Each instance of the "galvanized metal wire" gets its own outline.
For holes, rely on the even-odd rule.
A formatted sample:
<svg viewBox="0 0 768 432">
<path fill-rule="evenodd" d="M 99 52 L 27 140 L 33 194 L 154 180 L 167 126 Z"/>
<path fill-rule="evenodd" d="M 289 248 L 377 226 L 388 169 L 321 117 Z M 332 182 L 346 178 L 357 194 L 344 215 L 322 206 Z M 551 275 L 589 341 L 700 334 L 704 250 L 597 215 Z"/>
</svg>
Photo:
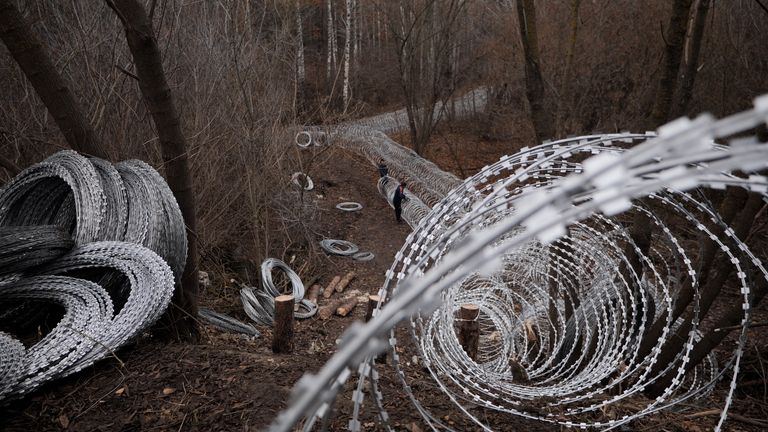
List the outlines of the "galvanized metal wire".
<svg viewBox="0 0 768 432">
<path fill-rule="evenodd" d="M 304 417 L 304 431 L 312 428 L 317 420 L 331 415 L 331 405 L 355 370 L 360 378 L 352 396 L 354 407 L 348 430 L 361 431 L 363 402 L 369 400 L 378 412 L 378 423 L 393 431 L 373 358 L 388 346 L 395 374 L 412 403 L 432 429 L 454 430 L 419 399 L 425 386 L 414 387 L 410 369 L 400 360 L 400 344 L 392 329 L 405 320 L 422 364 L 428 370 L 435 385 L 427 387 L 431 397 L 436 385 L 455 406 L 455 412 L 486 431 L 492 428 L 473 406 L 568 427 L 614 429 L 641 417 L 706 396 L 720 379 L 731 381 L 716 430 L 721 429 L 733 396 L 751 314 L 749 297 L 757 277 L 768 281 L 766 265 L 722 220 L 700 191 L 704 189 L 744 188 L 768 201 L 768 180 L 759 172 L 768 168 L 768 144 L 751 139 L 733 140 L 728 147 L 713 143 L 767 122 L 768 95 L 756 100 L 754 109 L 718 121 L 706 115 L 693 120 L 681 119 L 659 128 L 658 133 L 594 135 L 550 142 L 503 158 L 453 188 L 423 218 L 395 258 L 379 295 L 387 302 L 366 325 L 351 326 L 341 338 L 340 348 L 318 373 L 305 375 L 296 385 L 292 403 L 274 422 L 272 431 L 290 431 Z M 713 241 L 736 274 L 743 314 L 737 346 L 723 364 L 710 356 L 694 368 L 688 368 L 692 352 L 701 340 L 701 299 L 689 247 L 666 221 L 667 217 Z M 661 348 L 681 324 L 668 318 L 681 287 L 680 274 L 691 278 L 694 289 L 692 326 L 680 351 L 669 363 L 657 365 Z M 466 302 L 480 306 L 481 349 L 475 361 L 459 345 L 454 323 L 457 309 Z M 634 243 L 623 222 L 629 212 L 646 215 L 656 234 L 647 253 Z M 617 416 L 606 415 L 615 404 L 637 395 L 669 373 L 672 378 L 656 399 L 638 399 L 635 409 Z M 660 318 L 665 328 L 648 355 L 638 355 L 647 327 Z M 631 265 L 627 250 L 633 251 L 640 265 Z M 737 170 L 748 174 L 745 178 L 731 174 Z"/>
<path fill-rule="evenodd" d="M 100 159 L 89 159 L 71 151 L 62 151 L 26 169 L 0 190 L 0 274 L 4 274 L 0 280 L 0 323 L 11 333 L 0 335 L 0 376 L 0 399 L 19 397 L 34 390 L 46 382 L 77 372 L 103 358 L 114 355 L 115 351 L 148 328 L 164 313 L 172 297 L 176 278 L 180 277 L 185 264 L 187 243 L 184 223 L 178 206 L 167 184 L 155 170 L 141 161 L 127 161 L 114 165 Z M 35 328 L 51 309 L 50 304 L 63 311 L 62 317 L 48 333 L 25 349 L 14 332 L 22 333 L 29 328 Z"/>
<path fill-rule="evenodd" d="M 283 261 L 275 258 L 268 258 L 261 263 L 261 289 L 245 286 L 241 288 L 240 294 L 245 313 L 254 321 L 262 325 L 273 325 L 275 310 L 274 303 L 274 298 L 281 295 L 281 291 L 276 287 L 272 278 L 272 272 L 277 269 L 283 272 L 289 279 L 291 286 L 291 293 L 298 308 L 294 313 L 294 317 L 298 319 L 306 319 L 316 315 L 318 308 L 315 303 L 303 298 L 305 293 L 305 287 L 298 274 Z"/>
</svg>

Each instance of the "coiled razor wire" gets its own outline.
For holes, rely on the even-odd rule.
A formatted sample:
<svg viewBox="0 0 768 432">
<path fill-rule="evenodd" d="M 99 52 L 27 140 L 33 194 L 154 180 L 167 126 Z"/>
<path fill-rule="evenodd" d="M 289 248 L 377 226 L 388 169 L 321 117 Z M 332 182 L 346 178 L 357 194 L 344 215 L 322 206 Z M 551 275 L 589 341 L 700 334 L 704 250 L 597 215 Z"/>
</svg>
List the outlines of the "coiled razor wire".
<svg viewBox="0 0 768 432">
<path fill-rule="evenodd" d="M 320 245 L 323 250 L 327 253 L 332 255 L 349 256 L 353 255 L 359 251 L 359 247 L 355 244 L 349 241 L 336 239 L 325 239 L 320 241 Z"/>
<path fill-rule="evenodd" d="M 336 208 L 343 211 L 350 212 L 358 211 L 362 209 L 362 204 L 355 202 L 343 202 L 336 205 Z"/>
<path fill-rule="evenodd" d="M 74 243 L 68 232 L 57 226 L 48 225 L 44 226 L 0 227 L 0 274 L 18 273 L 51 261 L 63 255 L 74 247 Z"/>
<path fill-rule="evenodd" d="M 290 431 L 305 416 L 304 430 L 310 430 L 317 420 L 331 415 L 330 406 L 354 370 L 361 376 L 352 397 L 355 407 L 348 427 L 352 432 L 361 430 L 360 408 L 367 393 L 379 413 L 379 422 L 392 431 L 373 358 L 388 346 L 395 373 L 418 412 L 432 429 L 454 430 L 420 402 L 420 396 L 399 357 L 394 327 L 405 319 L 423 363 L 436 384 L 466 418 L 485 430 L 492 429 L 468 407 L 478 407 L 569 427 L 614 429 L 647 414 L 706 396 L 720 379 L 731 381 L 716 430 L 721 429 L 731 402 L 751 316 L 750 296 L 756 284 L 768 281 L 764 264 L 720 218 L 700 192 L 704 189 L 744 188 L 768 202 L 768 180 L 756 171 L 768 169 L 768 144 L 752 139 L 732 140 L 729 146 L 713 144 L 768 121 L 768 95 L 756 100 L 754 109 L 718 121 L 706 114 L 693 120 L 681 119 L 658 128 L 658 133 L 597 135 L 553 141 L 503 158 L 456 187 L 433 208 L 399 251 L 379 293 L 387 302 L 368 323 L 351 326 L 343 335 L 338 351 L 317 374 L 306 374 L 295 386 L 291 404 L 273 423 L 271 431 Z M 689 372 L 687 367 L 694 349 L 701 340 L 698 278 L 685 244 L 665 218 L 689 224 L 722 251 L 737 276 L 743 312 L 738 344 L 727 362 L 719 364 L 712 355 Z M 692 325 L 681 350 L 668 364 L 657 364 L 663 345 L 681 326 L 670 317 L 685 276 L 694 288 Z M 476 361 L 471 360 L 459 345 L 454 326 L 456 310 L 466 302 L 480 306 L 481 350 Z M 630 210 L 647 218 L 655 229 L 649 250 L 641 250 L 620 222 Z M 657 398 L 622 407 L 622 414 L 610 416 L 606 408 L 639 394 L 670 373 L 673 377 Z M 657 320 L 664 325 L 658 340 L 644 341 L 647 328 Z M 639 355 L 643 341 L 653 346 L 648 355 Z M 634 250 L 639 266 L 632 266 L 626 252 Z M 747 173 L 747 179 L 730 174 L 733 170 Z"/>
<path fill-rule="evenodd" d="M 273 269 L 279 269 L 289 278 L 295 302 L 300 310 L 294 311 L 294 317 L 298 319 L 308 319 L 317 313 L 318 308 L 315 303 L 303 298 L 305 293 L 305 288 L 298 274 L 283 261 L 275 258 L 268 258 L 261 263 L 261 290 L 250 287 L 242 287 L 240 293 L 244 310 L 251 319 L 262 325 L 272 325 L 274 321 L 275 308 L 273 299 L 281 294 L 280 290 L 276 287 L 272 278 Z"/>
<path fill-rule="evenodd" d="M 372 260 L 375 256 L 372 252 L 368 251 L 363 251 L 365 252 L 359 252 L 352 255 L 352 258 L 356 260 L 357 261 L 361 261 L 363 262 Z"/>
<path fill-rule="evenodd" d="M 406 188 L 404 193 L 407 199 L 401 202 L 402 217 L 409 225 L 412 229 L 416 229 L 423 219 L 431 210 L 423 201 L 413 194 Z M 377 186 L 381 195 L 388 203 L 394 209 L 393 199 L 395 192 L 399 186 L 400 182 L 390 176 L 380 177 Z"/>
<path fill-rule="evenodd" d="M 328 141 L 330 136 L 338 140 L 340 146 L 362 155 L 375 165 L 384 159 L 392 176 L 408 184 L 409 189 L 415 194 L 428 206 L 434 206 L 450 191 L 462 182 L 457 177 L 438 168 L 435 164 L 389 138 L 386 134 L 407 128 L 407 113 L 405 109 L 338 125 L 325 132 L 316 127 L 299 132 L 296 137 L 296 143 L 301 147 L 307 147 L 312 143 L 318 143 L 322 140 Z M 465 117 L 483 109 L 487 102 L 487 88 L 481 87 L 448 102 L 445 107 L 440 102 L 434 109 L 434 115 L 436 120 L 449 111 L 455 119 Z"/>
<path fill-rule="evenodd" d="M 149 327 L 164 313 L 171 299 L 175 284 L 184 269 L 187 244 L 185 228 L 180 210 L 167 184 L 155 170 L 141 161 L 127 161 L 114 165 L 100 159 L 89 159 L 71 151 L 62 151 L 23 171 L 0 191 L 0 274 L 5 274 L 0 280 L 0 325 L 12 334 L 0 334 L 0 400 L 24 395 L 48 381 L 72 374 L 108 356 Z M 14 333 L 36 328 L 52 310 L 63 310 L 63 316 L 47 334 L 26 349 Z"/>
<path fill-rule="evenodd" d="M 215 327 L 225 330 L 248 335 L 255 337 L 260 337 L 260 332 L 253 326 L 238 320 L 230 316 L 216 312 L 207 308 L 199 308 L 198 312 L 198 316 Z"/>
<path fill-rule="evenodd" d="M 292 174 L 291 179 L 292 184 L 307 191 L 314 190 L 314 184 L 312 180 L 309 176 L 305 174 L 300 172 L 295 172 L 297 173 Z"/>
</svg>

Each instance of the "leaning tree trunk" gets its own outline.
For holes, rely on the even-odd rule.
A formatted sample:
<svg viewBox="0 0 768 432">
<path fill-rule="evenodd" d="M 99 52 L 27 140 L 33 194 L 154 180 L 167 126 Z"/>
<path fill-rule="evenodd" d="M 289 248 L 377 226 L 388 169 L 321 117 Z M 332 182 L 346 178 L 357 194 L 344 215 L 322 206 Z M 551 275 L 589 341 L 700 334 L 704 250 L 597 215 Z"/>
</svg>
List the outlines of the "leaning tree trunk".
<svg viewBox="0 0 768 432">
<path fill-rule="evenodd" d="M 651 115 L 652 127 L 657 127 L 669 120 L 673 96 L 677 81 L 681 60 L 690 7 L 692 0 L 674 0 L 672 14 L 666 34 L 666 47 L 664 57 L 664 66 Z"/>
<path fill-rule="evenodd" d="M 137 0 L 115 0 L 113 6 L 124 26 L 128 44 L 135 63 L 141 91 L 156 127 L 169 185 L 174 194 L 183 214 L 189 239 L 188 243 L 187 260 L 180 287 L 176 289 L 167 318 L 170 330 L 174 332 L 177 338 L 185 340 L 195 340 L 198 336 L 198 330 L 196 325 L 198 281 L 198 260 L 195 233 L 195 209 L 192 182 L 189 170 L 186 142 L 181 130 L 179 116 L 173 102 L 172 95 L 163 70 L 161 55 L 153 31 L 151 23 L 141 3 Z"/>
<path fill-rule="evenodd" d="M 517 0 L 518 19 L 525 60 L 526 93 L 531 111 L 531 115 L 537 142 L 554 136 L 553 123 L 550 113 L 546 111 L 544 100 L 545 94 L 544 84 L 540 68 L 540 58 L 538 46 L 536 22 L 536 14 L 534 0 Z"/>
<path fill-rule="evenodd" d="M 71 148 L 83 153 L 107 159 L 107 155 L 101 147 L 77 100 L 62 76 L 57 71 L 43 42 L 33 32 L 30 25 L 17 8 L 13 0 L 0 0 L 0 36 L 11 54 L 20 67 L 53 118 Z"/>
<path fill-rule="evenodd" d="M 696 8 L 696 12 L 690 35 L 688 39 L 689 55 L 682 73 L 680 90 L 676 110 L 679 115 L 684 115 L 691 99 L 698 67 L 698 63 L 706 20 L 710 6 L 710 0 L 700 0 Z"/>
</svg>

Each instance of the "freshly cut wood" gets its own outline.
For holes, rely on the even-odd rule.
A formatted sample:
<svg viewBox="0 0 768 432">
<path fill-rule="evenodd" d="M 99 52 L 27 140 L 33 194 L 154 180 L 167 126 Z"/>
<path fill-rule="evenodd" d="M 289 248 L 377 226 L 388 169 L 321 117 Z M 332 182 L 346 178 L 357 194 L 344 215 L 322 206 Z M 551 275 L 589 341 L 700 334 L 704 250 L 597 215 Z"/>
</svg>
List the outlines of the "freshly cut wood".
<svg viewBox="0 0 768 432">
<path fill-rule="evenodd" d="M 336 285 L 341 281 L 341 277 L 339 276 L 335 276 L 331 282 L 326 288 L 323 294 L 324 298 L 328 299 L 333 293 Z"/>
<path fill-rule="evenodd" d="M 353 271 L 347 273 L 344 277 L 335 287 L 335 291 L 341 293 L 348 286 L 351 281 L 356 275 L 357 274 Z"/>
<path fill-rule="evenodd" d="M 474 304 L 465 304 L 461 306 L 459 316 L 459 340 L 462 347 L 471 359 L 476 360 L 479 346 L 479 324 L 477 321 L 479 314 L 479 306 Z"/>
<path fill-rule="evenodd" d="M 294 296 L 290 295 L 282 295 L 275 298 L 275 318 L 272 345 L 272 351 L 275 353 L 289 353 L 293 351 L 293 316 Z"/>
<path fill-rule="evenodd" d="M 365 321 L 368 322 L 372 318 L 373 312 L 381 301 L 381 297 L 377 295 L 368 295 L 367 311 L 366 312 Z"/>
<path fill-rule="evenodd" d="M 307 297 L 308 300 L 316 304 L 318 303 L 318 299 L 321 291 L 322 291 L 322 286 L 318 284 L 313 284 L 309 290 Z"/>
<path fill-rule="evenodd" d="M 332 316 L 333 316 L 337 308 L 343 304 L 347 299 L 343 298 L 341 299 L 336 299 L 331 302 L 325 306 L 321 307 L 318 312 L 318 316 L 319 316 L 321 320 L 326 320 Z"/>
<path fill-rule="evenodd" d="M 346 299 L 336 310 L 336 314 L 343 317 L 347 316 L 356 306 L 358 303 L 358 296 L 353 296 Z"/>
</svg>

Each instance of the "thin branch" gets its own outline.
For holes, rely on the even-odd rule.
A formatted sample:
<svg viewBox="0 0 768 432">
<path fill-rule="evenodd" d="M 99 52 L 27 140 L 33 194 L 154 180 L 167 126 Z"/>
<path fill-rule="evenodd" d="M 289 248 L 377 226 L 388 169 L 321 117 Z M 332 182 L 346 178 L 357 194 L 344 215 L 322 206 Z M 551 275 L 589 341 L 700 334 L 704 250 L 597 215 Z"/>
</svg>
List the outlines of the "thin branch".
<svg viewBox="0 0 768 432">
<path fill-rule="evenodd" d="M 768 8 L 760 1 L 762 0 L 753 0 L 767 13 L 768 13 Z"/>
<path fill-rule="evenodd" d="M 140 81 L 138 76 L 132 73 L 119 65 L 116 64 L 115 67 L 120 71 L 131 78 L 132 78 L 138 82 L 139 81 Z"/>
</svg>

